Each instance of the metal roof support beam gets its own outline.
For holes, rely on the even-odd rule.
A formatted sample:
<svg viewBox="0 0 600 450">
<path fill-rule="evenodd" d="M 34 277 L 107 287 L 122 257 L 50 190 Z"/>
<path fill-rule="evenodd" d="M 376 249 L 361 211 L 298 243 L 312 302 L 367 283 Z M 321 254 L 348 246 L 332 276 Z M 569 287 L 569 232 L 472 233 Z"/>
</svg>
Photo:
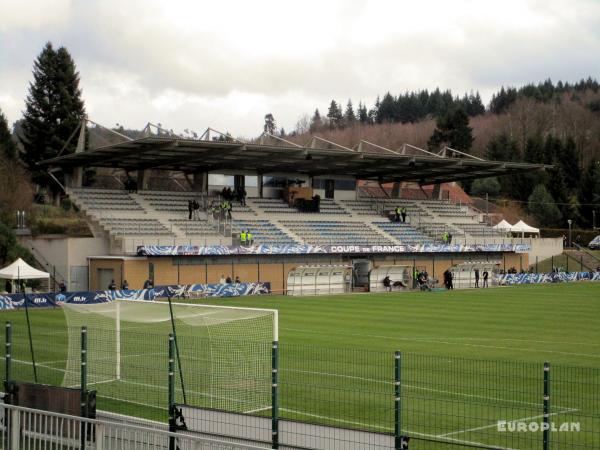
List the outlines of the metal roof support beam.
<svg viewBox="0 0 600 450">
<path fill-rule="evenodd" d="M 94 125 L 107 131 L 111 132 L 111 133 L 123 138 L 127 141 L 132 141 L 133 139 L 112 129 L 106 127 L 98 123 L 86 118 L 85 121 Z"/>
<path fill-rule="evenodd" d="M 362 149 L 362 145 L 363 143 L 374 147 L 380 149 L 397 155 L 401 155 L 402 154 L 398 152 L 382 146 L 375 144 L 365 140 L 361 140 L 359 144 L 359 151 Z"/>
<path fill-rule="evenodd" d="M 481 161 L 485 161 L 484 159 L 477 157 L 474 156 L 464 152 L 446 146 L 444 149 L 444 150 L 448 150 L 454 153 L 455 154 L 459 154 L 475 160 Z"/>
<path fill-rule="evenodd" d="M 199 140 L 203 140 L 210 141 L 210 136 L 211 132 L 215 133 L 220 136 L 224 137 L 226 140 L 226 142 L 235 142 L 243 144 L 246 144 L 247 142 L 241 140 L 230 135 L 230 134 L 219 131 L 208 126 L 204 133 L 200 136 Z"/>
<path fill-rule="evenodd" d="M 407 143 L 404 143 L 402 147 L 402 154 L 405 154 L 406 148 L 411 148 L 413 149 L 434 157 L 438 158 L 442 158 L 444 157 L 440 155 L 423 149 Z"/>
<path fill-rule="evenodd" d="M 263 140 L 264 137 L 269 137 L 287 144 L 294 146 L 294 147 L 303 148 L 302 146 L 288 140 L 282 138 L 278 136 L 273 135 L 267 132 L 263 132 L 260 137 L 261 142 L 261 146 L 262 145 L 264 141 Z"/>
<path fill-rule="evenodd" d="M 310 147 L 315 148 L 314 144 L 316 140 L 332 145 L 341 149 L 346 150 L 350 152 L 356 153 L 356 150 L 349 148 L 337 143 L 325 139 L 317 136 L 313 136 L 310 142 L 311 143 Z"/>
</svg>

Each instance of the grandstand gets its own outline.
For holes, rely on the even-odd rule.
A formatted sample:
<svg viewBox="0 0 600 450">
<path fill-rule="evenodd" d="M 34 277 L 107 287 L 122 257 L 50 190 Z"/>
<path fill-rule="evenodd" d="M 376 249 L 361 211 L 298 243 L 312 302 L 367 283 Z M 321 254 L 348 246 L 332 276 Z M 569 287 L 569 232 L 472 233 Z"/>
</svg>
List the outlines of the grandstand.
<svg viewBox="0 0 600 450">
<path fill-rule="evenodd" d="M 446 149 L 438 154 L 408 146 L 400 150 L 387 149 L 362 141 L 352 149 L 315 137 L 305 147 L 265 134 L 258 142 L 243 142 L 225 135 L 210 138 L 210 129 L 199 139 L 185 139 L 162 130 L 135 140 L 126 140 L 90 151 L 81 148 L 75 153 L 43 162 L 41 166 L 54 173 L 63 173 L 64 190 L 84 214 L 95 237 L 106 243 L 102 264 L 90 262 L 90 283 L 102 286 L 110 270 L 116 278 L 133 277 L 110 260 L 137 256 L 139 247 L 150 248 L 158 245 L 169 255 L 178 255 L 179 247 L 204 250 L 182 250 L 187 257 L 195 254 L 226 255 L 236 251 L 240 232 L 248 230 L 254 235 L 254 247 L 261 246 L 263 255 L 286 254 L 277 261 L 285 266 L 278 272 L 276 285 L 285 286 L 286 271 L 309 259 L 322 264 L 325 257 L 293 258 L 286 248 L 297 246 L 306 249 L 317 247 L 342 246 L 367 252 L 370 246 L 392 247 L 411 246 L 412 251 L 425 245 L 439 243 L 443 233 L 453 234 L 452 244 L 505 242 L 505 236 L 496 232 L 485 223 L 485 215 L 468 204 L 451 202 L 444 194 L 444 186 L 459 180 L 544 169 L 542 165 L 486 161 Z M 180 264 L 205 264 L 203 272 L 185 273 L 185 277 L 197 277 L 207 282 L 225 272 L 237 271 L 250 280 L 265 277 L 263 266 L 274 263 L 272 257 L 262 256 L 253 262 L 262 267 L 250 270 L 241 256 L 227 266 L 211 269 L 206 261 L 177 259 L 177 281 L 181 281 Z M 231 217 L 212 208 L 223 200 L 221 193 L 226 186 L 247 191 L 244 205 L 235 199 L 232 203 Z M 171 267 L 149 259 L 143 278 L 164 278 L 164 283 L 172 283 Z M 82 186 L 83 167 L 93 167 L 105 172 L 112 184 Z M 419 195 L 391 198 L 391 193 L 382 188 L 384 183 L 415 183 Z M 406 208 L 407 215 L 405 224 L 393 221 L 395 207 Z M 134 172 L 138 189 L 125 190 L 125 183 Z M 200 205 L 190 221 L 188 205 L 193 199 Z M 340 258 L 354 258 L 351 254 L 328 257 L 328 263 L 338 262 Z M 305 197 L 287 196 L 292 186 L 304 186 L 295 190 Z M 310 204 L 319 196 L 318 208 L 307 208 L 298 199 Z M 227 181 L 214 182 L 215 174 Z M 404 254 L 415 264 L 415 255 Z M 255 250 L 245 248 L 244 253 L 252 254 Z M 136 279 L 141 279 L 142 275 L 137 268 Z M 210 264 L 220 265 L 218 257 Z M 422 186 L 433 185 L 427 192 Z M 448 255 L 449 262 L 458 255 Z M 377 264 L 371 256 L 370 265 Z"/>
</svg>

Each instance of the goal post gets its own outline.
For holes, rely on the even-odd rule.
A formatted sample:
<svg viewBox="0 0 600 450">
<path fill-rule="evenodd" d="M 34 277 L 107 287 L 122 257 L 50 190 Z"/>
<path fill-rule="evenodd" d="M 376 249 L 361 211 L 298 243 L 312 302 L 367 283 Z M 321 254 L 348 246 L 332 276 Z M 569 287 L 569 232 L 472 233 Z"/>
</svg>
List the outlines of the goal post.
<svg viewBox="0 0 600 450">
<path fill-rule="evenodd" d="M 77 386 L 79 331 L 82 325 L 88 327 L 88 384 L 98 391 L 98 397 L 106 396 L 114 400 L 130 401 L 144 405 L 157 399 L 164 408 L 163 393 L 165 386 L 164 368 L 168 357 L 166 351 L 169 333 L 175 332 L 178 348 L 177 368 L 182 378 L 177 400 L 183 400 L 181 394 L 185 391 L 187 404 L 239 412 L 251 412 L 269 409 L 271 405 L 271 350 L 274 342 L 278 342 L 278 310 L 230 306 L 178 303 L 148 301 L 119 299 L 110 302 L 95 304 L 65 304 L 64 309 L 68 330 L 68 359 L 63 381 L 64 386 Z"/>
</svg>

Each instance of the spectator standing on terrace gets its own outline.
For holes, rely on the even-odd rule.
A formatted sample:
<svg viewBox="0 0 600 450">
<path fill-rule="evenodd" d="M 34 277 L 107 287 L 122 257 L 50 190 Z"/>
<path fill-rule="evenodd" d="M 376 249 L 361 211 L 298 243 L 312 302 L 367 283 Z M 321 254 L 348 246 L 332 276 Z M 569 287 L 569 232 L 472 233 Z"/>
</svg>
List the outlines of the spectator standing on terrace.
<svg viewBox="0 0 600 450">
<path fill-rule="evenodd" d="M 396 222 L 400 222 L 400 208 L 398 205 L 395 209 L 395 220 Z"/>
<path fill-rule="evenodd" d="M 407 213 L 406 207 L 402 207 L 401 210 L 402 222 L 405 223 L 406 223 L 406 219 Z"/>
<path fill-rule="evenodd" d="M 115 283 L 114 279 L 112 279 L 108 287 L 109 290 L 112 291 L 116 291 L 117 287 L 116 283 Z"/>
<path fill-rule="evenodd" d="M 67 288 L 64 282 L 65 281 L 63 281 L 59 283 L 59 292 L 62 293 L 63 293 L 67 292 Z"/>
<path fill-rule="evenodd" d="M 220 280 L 219 279 L 219 284 L 224 284 L 226 283 L 226 279 L 224 275 L 225 274 L 222 274 Z"/>
<path fill-rule="evenodd" d="M 480 273 L 478 268 L 475 268 L 474 272 L 475 280 L 475 288 L 479 288 L 479 285 Z"/>
<path fill-rule="evenodd" d="M 488 277 L 489 275 L 487 270 L 484 270 L 483 275 L 483 288 L 488 288 Z"/>
<path fill-rule="evenodd" d="M 239 276 L 236 276 L 235 279 L 235 284 L 240 284 L 241 282 Z"/>
<path fill-rule="evenodd" d="M 189 220 L 192 220 L 193 207 L 193 203 L 191 199 L 190 201 L 189 199 L 188 204 Z"/>
<path fill-rule="evenodd" d="M 450 244 L 452 243 L 452 235 L 451 233 L 447 233 L 447 243 Z"/>
<path fill-rule="evenodd" d="M 124 280 L 121 287 L 122 290 L 129 290 L 129 285 L 127 281 L 128 280 Z"/>
<path fill-rule="evenodd" d="M 240 245 L 242 246 L 246 246 L 247 238 L 247 236 L 246 231 L 242 230 L 240 233 Z"/>
<path fill-rule="evenodd" d="M 253 245 L 253 235 L 249 229 L 248 229 L 246 233 L 247 233 L 247 244 L 249 245 Z"/>
<path fill-rule="evenodd" d="M 232 284 L 232 280 L 230 276 L 227 276 L 226 280 L 225 281 L 226 284 Z"/>
<path fill-rule="evenodd" d="M 154 286 L 152 280 L 148 279 L 144 282 L 143 289 L 152 289 Z"/>
</svg>

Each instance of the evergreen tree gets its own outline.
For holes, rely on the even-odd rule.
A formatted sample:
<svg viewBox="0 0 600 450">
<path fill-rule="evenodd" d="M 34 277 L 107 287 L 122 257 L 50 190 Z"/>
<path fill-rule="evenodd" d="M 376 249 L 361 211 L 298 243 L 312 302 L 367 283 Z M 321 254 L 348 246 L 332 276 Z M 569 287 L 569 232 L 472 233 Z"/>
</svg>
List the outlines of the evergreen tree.
<svg viewBox="0 0 600 450">
<path fill-rule="evenodd" d="M 528 199 L 528 208 L 530 212 L 535 218 L 539 226 L 548 227 L 557 226 L 561 226 L 562 216 L 561 212 L 554 203 L 554 199 L 542 184 L 536 186 L 534 190 Z"/>
<path fill-rule="evenodd" d="M 358 119 L 360 123 L 364 124 L 368 124 L 369 122 L 369 115 L 367 110 L 366 105 L 363 104 L 359 102 L 358 111 Z"/>
<path fill-rule="evenodd" d="M 501 185 L 496 177 L 491 177 L 487 178 L 479 179 L 474 180 L 471 186 L 470 193 L 474 195 L 483 196 L 487 194 L 492 197 L 496 196 L 500 193 L 501 189 Z"/>
<path fill-rule="evenodd" d="M 569 136 L 566 140 L 562 148 L 562 152 L 557 155 L 557 160 L 564 175 L 566 187 L 571 192 L 576 192 L 582 176 L 580 166 L 579 156 L 576 149 L 576 144 L 573 138 Z"/>
<path fill-rule="evenodd" d="M 4 157 L 8 159 L 14 159 L 17 153 L 16 146 L 13 140 L 9 129 L 7 120 L 0 109 L 0 157 Z"/>
<path fill-rule="evenodd" d="M 377 109 L 377 115 L 376 119 L 377 123 L 383 123 L 394 122 L 396 118 L 396 102 L 393 96 L 388 92 L 383 97 Z"/>
<path fill-rule="evenodd" d="M 344 120 L 346 125 L 349 126 L 353 126 L 356 121 L 356 117 L 351 100 L 349 98 L 344 115 Z"/>
<path fill-rule="evenodd" d="M 343 118 L 342 112 L 336 101 L 332 100 L 330 104 L 327 116 L 329 120 L 330 129 L 338 128 L 342 126 L 342 122 Z"/>
<path fill-rule="evenodd" d="M 580 205 L 580 218 L 585 226 L 591 226 L 593 223 L 593 211 L 596 211 L 596 226 L 599 226 L 600 222 L 600 161 L 592 161 L 585 170 L 580 185 L 578 198 Z"/>
<path fill-rule="evenodd" d="M 508 161 L 513 162 L 521 160 L 521 153 L 517 141 L 506 133 L 502 133 L 489 141 L 486 147 L 485 156 L 487 159 L 497 161 Z M 503 176 L 498 179 L 501 187 L 501 193 L 506 196 L 522 200 L 526 200 L 527 196 L 531 193 L 531 190 L 527 190 L 523 188 L 523 177 L 520 175 L 512 175 L 508 176 Z"/>
<path fill-rule="evenodd" d="M 313 132 L 318 130 L 323 126 L 323 122 L 319 111 L 318 108 L 315 111 L 310 123 L 310 127 L 309 128 L 310 132 Z"/>
<path fill-rule="evenodd" d="M 472 135 L 472 129 L 469 125 L 469 118 L 462 108 L 458 108 L 437 119 L 436 128 L 428 142 L 428 147 L 432 150 L 438 150 L 443 143 L 454 149 L 467 153 L 470 151 L 474 139 Z"/>
<path fill-rule="evenodd" d="M 276 122 L 272 113 L 267 113 L 269 114 L 266 114 L 264 119 L 265 119 L 264 127 L 263 128 L 265 133 L 268 133 L 275 136 L 277 128 L 276 123 Z"/>
<path fill-rule="evenodd" d="M 56 193 L 57 187 L 46 172 L 41 170 L 35 165 L 39 161 L 57 156 L 73 132 L 85 116 L 85 110 L 79 86 L 79 76 L 72 58 L 68 51 L 62 46 L 57 50 L 48 42 L 34 63 L 33 78 L 26 101 L 26 107 L 22 126 L 23 134 L 22 141 L 24 148 L 23 160 L 29 167 L 34 182 L 42 186 L 47 186 Z M 62 153 L 66 154 L 74 152 L 76 145 L 76 139 L 72 139 L 70 143 Z"/>
</svg>

